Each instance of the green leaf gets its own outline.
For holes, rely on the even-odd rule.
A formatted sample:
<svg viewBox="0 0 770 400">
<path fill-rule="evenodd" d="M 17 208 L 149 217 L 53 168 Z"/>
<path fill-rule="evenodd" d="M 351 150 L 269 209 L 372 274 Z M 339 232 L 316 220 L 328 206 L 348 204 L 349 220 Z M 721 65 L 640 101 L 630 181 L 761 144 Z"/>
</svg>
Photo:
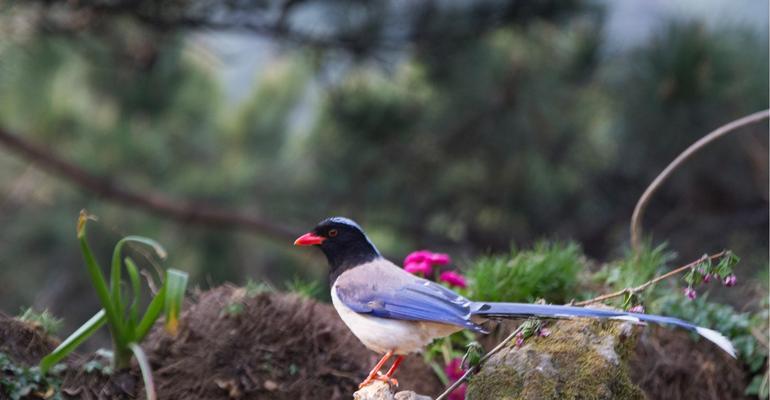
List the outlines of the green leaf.
<svg viewBox="0 0 770 400">
<path fill-rule="evenodd" d="M 91 280 L 106 314 L 107 320 L 113 333 L 113 339 L 116 343 L 116 346 L 121 348 L 125 347 L 126 341 L 125 330 L 120 317 L 110 296 L 110 292 L 100 267 L 96 261 L 87 242 L 86 233 L 86 226 L 87 220 L 92 219 L 84 210 L 82 210 L 78 222 L 78 237 L 83 255 L 86 262 L 86 266 Z"/>
<path fill-rule="evenodd" d="M 40 365 L 41 372 L 45 373 L 53 366 L 73 351 L 85 340 L 89 337 L 107 321 L 105 310 L 101 310 L 80 327 L 66 339 L 52 352 L 41 360 Z"/>
<path fill-rule="evenodd" d="M 147 400 L 157 400 L 157 397 L 150 364 L 144 352 L 138 344 L 132 342 L 128 344 L 136 359 L 140 369 L 145 386 Z"/>
<path fill-rule="evenodd" d="M 167 289 L 165 283 L 159 290 L 148 306 L 142 319 L 136 329 L 133 340 L 141 342 L 153 325 L 163 310 L 165 302 L 166 292 Z"/>
<path fill-rule="evenodd" d="M 166 286 L 165 307 L 165 327 L 166 331 L 175 336 L 178 332 L 178 324 L 188 280 L 188 273 L 174 269 L 168 269 L 166 276 L 166 280 L 163 285 Z"/>
<path fill-rule="evenodd" d="M 129 310 L 130 318 L 130 322 L 132 333 L 133 335 L 135 333 L 136 325 L 139 319 L 138 314 L 138 308 L 141 292 L 141 287 L 139 273 L 138 269 L 132 259 L 127 256 L 124 261 L 131 284 L 133 295 L 132 303 Z"/>
<path fill-rule="evenodd" d="M 122 280 L 121 273 L 121 255 L 124 245 L 131 242 L 143 244 L 153 249 L 158 256 L 162 259 L 166 258 L 167 254 L 164 248 L 156 241 L 152 239 L 140 236 L 127 236 L 118 241 L 114 248 L 111 266 L 110 285 L 111 292 L 115 307 L 118 312 L 122 312 L 121 295 L 121 289 L 120 285 Z"/>
</svg>

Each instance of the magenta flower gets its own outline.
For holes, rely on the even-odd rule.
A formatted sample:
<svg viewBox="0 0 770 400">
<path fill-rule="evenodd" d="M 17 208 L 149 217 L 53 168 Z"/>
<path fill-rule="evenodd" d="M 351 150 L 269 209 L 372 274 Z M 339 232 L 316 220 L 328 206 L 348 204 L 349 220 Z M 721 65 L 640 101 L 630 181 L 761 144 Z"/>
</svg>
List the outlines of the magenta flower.
<svg viewBox="0 0 770 400">
<path fill-rule="evenodd" d="M 516 338 L 515 343 L 515 347 L 519 348 L 520 347 L 524 344 L 524 338 L 520 336 Z"/>
<path fill-rule="evenodd" d="M 703 276 L 703 282 L 705 283 L 709 283 L 711 281 L 712 277 L 712 275 L 708 273 Z"/>
<path fill-rule="evenodd" d="M 459 356 L 451 360 L 445 367 L 445 372 L 449 380 L 453 382 L 457 380 L 464 374 L 464 370 L 462 368 L 462 360 Z"/>
<path fill-rule="evenodd" d="M 455 287 L 466 288 L 467 284 L 466 280 L 464 276 L 454 271 L 445 271 L 440 274 L 439 279 L 441 281 L 447 283 L 451 286 Z"/>
<path fill-rule="evenodd" d="M 418 250 L 420 251 L 415 251 L 411 253 L 405 258 L 404 263 L 405 266 L 414 263 L 418 263 L 427 261 L 433 254 L 433 253 L 427 250 Z"/>
<path fill-rule="evenodd" d="M 691 300 L 695 300 L 697 296 L 697 292 L 692 288 L 690 287 L 688 287 L 684 289 L 684 295 Z"/>
<path fill-rule="evenodd" d="M 462 367 L 462 358 L 456 357 L 449 362 L 445 367 L 445 372 L 451 383 L 460 379 L 465 372 Z M 448 400 L 464 400 L 467 386 L 466 384 L 462 384 L 455 389 L 448 397 Z"/>
<path fill-rule="evenodd" d="M 413 262 L 405 264 L 404 270 L 412 274 L 421 274 L 424 276 L 428 276 L 432 271 L 432 267 L 429 263 L 425 262 Z"/>
<path fill-rule="evenodd" d="M 548 328 L 541 328 L 538 334 L 541 337 L 546 337 L 550 336 L 551 332 Z"/>
<path fill-rule="evenodd" d="M 630 308 L 629 311 L 629 312 L 634 313 L 644 313 L 645 311 L 644 307 L 641 305 L 637 305 L 635 306 Z"/>
<path fill-rule="evenodd" d="M 463 384 L 457 387 L 447 398 L 449 400 L 465 400 L 466 394 L 467 384 L 463 383 Z"/>
<path fill-rule="evenodd" d="M 729 287 L 731 287 L 735 285 L 737 281 L 737 277 L 733 274 L 730 275 L 724 278 L 723 282 L 724 286 Z"/>
<path fill-rule="evenodd" d="M 446 265 L 450 263 L 451 263 L 451 259 L 449 255 L 448 254 L 440 253 L 432 253 L 428 259 L 427 261 L 432 264 L 435 265 Z"/>
</svg>

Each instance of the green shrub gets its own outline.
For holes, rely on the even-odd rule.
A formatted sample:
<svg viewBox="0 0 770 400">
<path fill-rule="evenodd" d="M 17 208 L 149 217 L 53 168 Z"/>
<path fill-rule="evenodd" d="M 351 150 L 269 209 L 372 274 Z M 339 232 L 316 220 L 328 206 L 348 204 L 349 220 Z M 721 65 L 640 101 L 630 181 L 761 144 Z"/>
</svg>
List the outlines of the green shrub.
<svg viewBox="0 0 770 400">
<path fill-rule="evenodd" d="M 538 243 L 530 250 L 521 250 L 513 249 L 509 255 L 483 257 L 474 262 L 467 272 L 470 279 L 468 295 L 475 300 L 485 301 L 530 302 L 542 298 L 553 303 L 564 303 L 577 296 L 578 275 L 583 268 L 585 261 L 579 246 L 573 243 L 555 243 L 542 241 Z"/>
</svg>

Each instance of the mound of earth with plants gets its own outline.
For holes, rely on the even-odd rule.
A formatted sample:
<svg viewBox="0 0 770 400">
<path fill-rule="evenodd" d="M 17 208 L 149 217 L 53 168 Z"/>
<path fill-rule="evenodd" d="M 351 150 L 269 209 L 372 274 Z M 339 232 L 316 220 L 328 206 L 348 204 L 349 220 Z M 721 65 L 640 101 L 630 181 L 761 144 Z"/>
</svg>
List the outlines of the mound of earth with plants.
<svg viewBox="0 0 770 400">
<path fill-rule="evenodd" d="M 186 399 L 348 399 L 380 356 L 363 347 L 340 320 L 331 305 L 309 300 L 294 294 L 267 292 L 259 293 L 243 288 L 223 286 L 215 289 L 194 294 L 185 305 L 178 336 L 173 338 L 158 326 L 143 344 L 152 366 L 158 398 L 163 400 Z M 133 364 L 131 371 L 110 375 L 105 374 L 103 368 L 94 368 L 97 357 L 72 356 L 67 361 L 67 369 L 61 371 L 55 383 L 66 397 L 82 399 L 118 398 L 123 399 L 145 399 L 140 370 Z M 56 346 L 56 341 L 46 337 L 39 328 L 3 315 L 0 319 L 0 350 L 19 366 L 33 366 Z M 406 358 L 399 372 L 400 386 L 424 393 L 438 393 L 442 386 L 430 367 L 418 356 Z M 8 379 L 28 379 L 13 371 L 2 371 Z M 29 398 L 45 398 L 47 394 L 31 390 Z"/>
<path fill-rule="evenodd" d="M 196 293 L 186 301 L 178 336 L 172 337 L 158 326 L 143 344 L 151 363 L 159 399 L 348 399 L 378 357 L 360 344 L 342 323 L 331 306 L 291 294 L 262 291 L 258 288 L 223 287 Z M 632 327 L 636 333 L 623 342 L 623 387 L 610 387 L 637 393 L 637 385 L 649 399 L 715 398 L 742 398 L 747 376 L 740 364 L 703 340 L 694 340 L 684 331 L 654 327 Z M 52 387 L 59 387 L 65 398 L 92 399 L 145 399 L 140 370 L 134 365 L 130 371 L 109 375 L 99 365 L 97 355 L 77 356 L 67 358 L 67 368 L 46 382 Z M 34 365 L 57 345 L 57 341 L 45 336 L 40 328 L 0 314 L 0 352 L 13 362 L 14 368 L 2 365 L 2 382 L 35 379 L 34 370 L 22 373 L 22 367 Z M 620 329 L 620 324 L 590 321 L 560 321 L 547 323 L 553 333 L 549 337 L 529 339 L 522 349 L 511 348 L 505 361 L 497 364 L 507 365 L 516 360 L 516 354 L 538 354 L 518 360 L 524 364 L 558 348 L 561 331 L 577 335 L 599 329 Z M 407 357 L 398 375 L 402 389 L 435 396 L 444 389 L 432 370 L 419 356 Z M 496 333 L 481 339 L 488 350 L 514 328 L 513 321 L 506 321 L 495 329 Z M 508 379 L 506 384 L 521 384 L 529 391 L 546 388 L 523 379 L 519 382 Z M 494 364 L 489 364 L 475 380 L 477 387 L 484 379 L 494 375 Z M 33 389 L 26 398 L 50 398 L 51 393 Z M 484 390 L 495 392 L 499 383 L 486 379 Z M 569 374 L 572 363 L 563 364 L 561 374 Z M 579 346 L 571 346 L 569 350 L 583 353 Z M 579 367 L 591 376 L 594 369 Z M 551 365 L 558 368 L 557 358 L 552 357 Z"/>
<path fill-rule="evenodd" d="M 293 294 L 271 293 L 257 293 L 253 290 L 224 286 L 197 294 L 183 314 L 179 337 L 173 338 L 161 330 L 154 332 L 145 345 L 155 372 L 159 397 L 163 399 L 231 399 L 248 398 L 293 399 L 348 399 L 380 356 L 364 348 L 341 321 L 332 306 L 303 298 Z M 429 367 L 417 356 L 406 358 L 399 375 L 402 386 L 423 393 L 437 393 L 442 387 Z"/>
</svg>

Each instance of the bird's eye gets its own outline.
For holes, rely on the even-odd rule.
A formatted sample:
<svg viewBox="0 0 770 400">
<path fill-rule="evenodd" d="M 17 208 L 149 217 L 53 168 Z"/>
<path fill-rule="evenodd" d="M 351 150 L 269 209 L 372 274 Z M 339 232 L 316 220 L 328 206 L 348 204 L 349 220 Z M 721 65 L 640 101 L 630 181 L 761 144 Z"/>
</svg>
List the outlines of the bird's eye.
<svg viewBox="0 0 770 400">
<path fill-rule="evenodd" d="M 331 229 L 330 231 L 329 229 L 328 236 L 331 237 L 335 237 L 339 234 L 338 233 L 337 229 Z"/>
</svg>

